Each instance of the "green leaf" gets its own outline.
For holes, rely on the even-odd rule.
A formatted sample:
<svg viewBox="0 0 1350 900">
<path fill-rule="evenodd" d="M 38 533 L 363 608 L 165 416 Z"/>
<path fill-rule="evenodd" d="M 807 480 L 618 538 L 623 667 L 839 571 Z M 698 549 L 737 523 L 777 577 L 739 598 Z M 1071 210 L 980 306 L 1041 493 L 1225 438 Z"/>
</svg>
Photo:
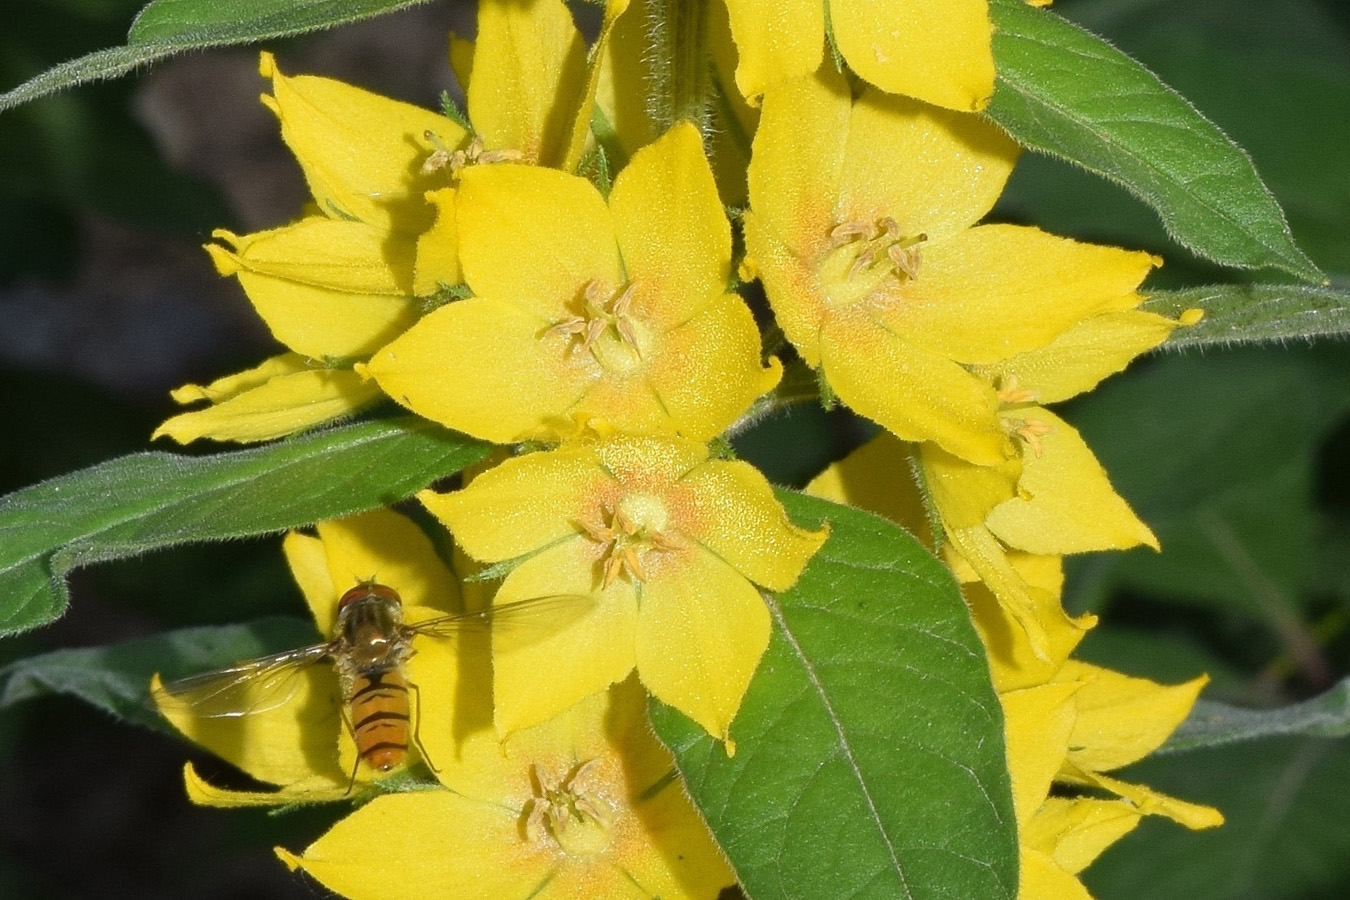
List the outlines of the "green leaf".
<svg viewBox="0 0 1350 900">
<path fill-rule="evenodd" d="M 1312 282 L 1325 282 L 1324 276 L 1294 243 L 1281 210 L 1257 174 L 1249 157 L 1184 99 L 1138 63 L 1099 38 L 1045 10 L 1034 9 L 1021 0 L 995 0 L 991 4 L 998 83 L 988 114 L 1026 147 L 1069 160 L 1119 184 L 1153 207 L 1174 239 L 1202 257 L 1237 268 L 1275 267 Z"/>
<path fill-rule="evenodd" d="M 1350 407 L 1350 372 L 1338 347 L 1275 351 L 1247 348 L 1230 351 L 1157 357 L 1121 378 L 1111 380 L 1071 404 L 1066 414 L 1097 454 L 1117 490 L 1160 538 L 1162 553 L 1142 549 L 1075 559 L 1072 590 L 1094 608 L 1113 588 L 1126 587 L 1175 602 L 1200 605 L 1267 626 L 1285 642 L 1307 627 L 1300 621 L 1310 597 L 1315 522 L 1312 506 L 1316 453 L 1323 438 Z"/>
<path fill-rule="evenodd" d="M 0 112 L 79 84 L 119 76 L 146 64 L 188 50 L 268 40 L 354 22 L 421 3 L 426 0 L 156 0 L 144 8 L 134 22 L 126 46 L 101 50 L 54 67 L 0 96 Z"/>
<path fill-rule="evenodd" d="M 1171 822 L 1153 816 L 1108 851 L 1083 874 L 1086 886 L 1096 900 L 1305 900 L 1346 897 L 1350 881 L 1350 828 L 1346 828 L 1345 787 L 1350 781 L 1350 742 L 1302 738 L 1277 738 L 1196 752 L 1151 758 L 1118 774 L 1127 781 L 1147 784 L 1173 796 L 1218 807 L 1227 819 L 1222 827 L 1190 833 Z"/>
<path fill-rule="evenodd" d="M 191 41 L 199 42 L 198 46 L 238 43 L 280 37 L 340 25 L 419 4 L 427 0 L 153 0 L 138 14 L 128 36 L 128 45 Z"/>
<path fill-rule="evenodd" d="M 1011 899 L 1017 892 L 1017 843 L 1004 750 L 1001 707 L 989 680 L 986 658 L 951 574 L 907 533 L 879 517 L 817 499 L 780 491 L 779 498 L 797 521 L 829 522 L 831 535 L 792 590 L 768 600 L 775 625 L 770 644 L 731 729 L 737 752 L 730 759 L 719 744 L 675 710 L 655 704 L 651 714 L 656 731 L 673 751 L 690 792 L 729 858 L 748 896 L 755 899 L 957 897 L 967 900 Z"/>
<path fill-rule="evenodd" d="M 484 457 L 489 446 L 416 419 L 409 418 L 365 423 L 314 433 L 262 448 L 198 457 L 156 452 L 123 457 L 0 497 L 0 635 L 37 627 L 62 615 L 68 602 L 64 575 L 77 566 L 136 555 L 152 549 L 189 542 L 219 540 L 279 531 L 399 501 L 439 477 L 447 476 Z"/>
<path fill-rule="evenodd" d="M 1350 678 L 1346 678 L 1319 696 L 1297 704 L 1271 709 L 1250 709 L 1202 700 L 1197 702 L 1188 717 L 1157 752 L 1164 753 L 1181 751 L 1267 737 L 1297 735 L 1335 737 L 1350 735 Z"/>
<path fill-rule="evenodd" d="M 232 663 L 313 643 L 317 638 L 312 623 L 288 617 L 274 617 L 243 625 L 210 626 L 177 630 L 107 646 L 59 650 L 19 660 L 0 669 L 0 709 L 29 699 L 52 694 L 71 695 L 119 718 L 171 734 L 176 733 L 155 711 L 148 694 L 150 678 L 158 672 L 167 680 L 224 667 Z"/>
<path fill-rule="evenodd" d="M 1197 324 L 1174 331 L 1166 346 L 1170 348 L 1200 348 L 1350 335 L 1350 290 L 1294 285 L 1251 284 L 1247 285 L 1222 285 L 1153 293 L 1143 306 L 1147 310 L 1174 317 L 1190 307 L 1203 309 L 1206 316 Z"/>
</svg>

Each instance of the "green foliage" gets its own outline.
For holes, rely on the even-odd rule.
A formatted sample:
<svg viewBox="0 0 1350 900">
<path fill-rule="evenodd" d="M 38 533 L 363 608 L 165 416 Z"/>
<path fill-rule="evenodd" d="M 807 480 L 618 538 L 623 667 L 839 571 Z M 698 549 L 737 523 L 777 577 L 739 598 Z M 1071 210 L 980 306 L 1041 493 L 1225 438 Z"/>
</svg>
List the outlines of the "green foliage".
<svg viewBox="0 0 1350 900">
<path fill-rule="evenodd" d="M 1159 752 L 1174 752 L 1269 737 L 1298 735 L 1328 737 L 1343 737 L 1350 734 L 1350 677 L 1317 697 L 1300 703 L 1274 709 L 1249 709 L 1208 701 L 1199 701 L 1188 718 Z"/>
<path fill-rule="evenodd" d="M 420 421 L 390 419 L 318 432 L 257 449 L 203 457 L 148 453 L 124 457 L 21 490 L 0 501 L 0 633 L 14 633 L 43 625 L 62 615 L 67 605 L 66 573 L 81 565 L 138 555 L 149 550 L 194 541 L 220 540 L 279 531 L 399 501 L 436 478 L 452 474 L 486 455 L 487 446 Z"/>
<path fill-rule="evenodd" d="M 782 491 L 778 496 L 797 521 L 829 522 L 831 535 L 793 589 L 770 600 L 775 633 L 732 729 L 737 751 L 731 758 L 700 728 L 667 707 L 652 709 L 656 731 L 674 752 L 691 794 L 702 810 L 748 893 L 757 900 L 780 898 L 950 896 L 976 900 L 1013 897 L 1016 893 L 1016 833 L 1002 739 L 1002 716 L 980 645 L 954 581 L 944 567 L 903 530 L 875 516 Z"/>
<path fill-rule="evenodd" d="M 1028 7 L 1022 0 L 994 0 L 991 5 L 994 21 L 998 86 L 988 114 L 1025 146 L 1069 160 L 1122 185 L 1156 210 L 1172 237 L 1201 256 L 1238 268 L 1276 267 L 1315 283 L 1325 279 L 1315 265 L 1296 247 L 1279 206 L 1262 183 L 1248 156 L 1183 98 L 1125 54 L 1049 12 Z"/>
<path fill-rule="evenodd" d="M 1277 342 L 1350 334 L 1350 291 L 1323 287 L 1251 284 L 1247 285 L 1219 285 L 1153 293 L 1143 308 L 1173 317 L 1190 308 L 1200 308 L 1206 313 L 1197 325 L 1176 329 L 1167 343 L 1169 349 L 1197 348 Z"/>
<path fill-rule="evenodd" d="M 1350 742 L 1315 739 L 1281 738 L 1154 758 L 1123 771 L 1126 779 L 1145 782 L 1161 790 L 1220 807 L 1227 820 L 1221 828 L 1185 834 L 1174 823 L 1148 819 L 1086 871 L 1084 881 L 1094 897 L 1104 900 L 1302 900 L 1343 897 L 1350 874 L 1350 829 L 1345 828 L 1344 787 L 1350 780 Z"/>
<path fill-rule="evenodd" d="M 211 626 L 177 630 L 107 646 L 59 650 L 22 659 L 0 669 L 0 709 L 43 695 L 60 694 L 75 697 L 116 717 L 170 734 L 178 734 L 155 710 L 148 693 L 151 677 L 157 673 L 167 680 L 227 666 L 232 663 L 309 644 L 317 640 L 312 624 L 298 619 L 274 617 L 243 625 Z"/>
<path fill-rule="evenodd" d="M 1314 554 L 1313 473 L 1319 443 L 1350 407 L 1350 376 L 1342 354 L 1332 350 L 1271 355 L 1252 351 L 1155 359 L 1123 379 L 1109 382 L 1074 404 L 1071 416 L 1111 476 L 1114 485 L 1155 532 L 1165 549 L 1160 555 L 1145 549 L 1091 557 L 1078 566 L 1075 588 L 1081 603 L 1099 604 L 1115 589 L 1126 587 L 1189 604 L 1195 604 L 1275 628 L 1287 628 L 1293 610 L 1306 601 Z"/>
<path fill-rule="evenodd" d="M 126 74 L 148 63 L 190 50 L 273 39 L 340 25 L 425 2 L 421 0 L 154 0 L 141 11 L 131 28 L 126 46 L 98 51 L 57 66 L 0 95 L 0 112 L 76 85 Z"/>
</svg>

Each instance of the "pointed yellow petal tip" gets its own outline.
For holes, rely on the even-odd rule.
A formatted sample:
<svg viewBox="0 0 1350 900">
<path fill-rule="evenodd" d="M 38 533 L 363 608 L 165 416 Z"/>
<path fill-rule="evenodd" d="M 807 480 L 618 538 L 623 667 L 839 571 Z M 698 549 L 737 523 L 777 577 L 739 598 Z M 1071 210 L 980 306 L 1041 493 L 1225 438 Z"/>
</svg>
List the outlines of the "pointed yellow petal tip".
<svg viewBox="0 0 1350 900">
<path fill-rule="evenodd" d="M 353 371 L 364 381 L 369 381 L 375 378 L 373 374 L 366 363 L 360 362 L 353 363 Z"/>
<path fill-rule="evenodd" d="M 732 758 L 736 755 L 737 746 L 735 741 L 731 739 L 725 733 L 722 738 L 724 749 L 728 758 Z"/>
<path fill-rule="evenodd" d="M 233 276 L 242 268 L 237 258 L 232 252 L 218 244 L 206 244 L 202 247 L 208 254 L 219 275 L 226 277 Z"/>
<path fill-rule="evenodd" d="M 1204 317 L 1204 310 L 1197 308 L 1191 308 L 1182 312 L 1178 319 L 1179 324 L 1183 326 L 1192 326 L 1198 324 Z"/>
<path fill-rule="evenodd" d="M 743 259 L 738 267 L 738 277 L 744 282 L 748 282 L 758 280 L 760 276 L 758 266 L 754 259 L 748 256 Z"/>
<path fill-rule="evenodd" d="M 293 872 L 301 867 L 301 858 L 291 853 L 283 847 L 274 847 L 274 852 L 279 860 L 291 871 Z"/>
<path fill-rule="evenodd" d="M 259 74 L 266 79 L 272 79 L 277 72 L 274 55 L 270 52 L 266 51 L 261 51 L 259 58 Z"/>
</svg>

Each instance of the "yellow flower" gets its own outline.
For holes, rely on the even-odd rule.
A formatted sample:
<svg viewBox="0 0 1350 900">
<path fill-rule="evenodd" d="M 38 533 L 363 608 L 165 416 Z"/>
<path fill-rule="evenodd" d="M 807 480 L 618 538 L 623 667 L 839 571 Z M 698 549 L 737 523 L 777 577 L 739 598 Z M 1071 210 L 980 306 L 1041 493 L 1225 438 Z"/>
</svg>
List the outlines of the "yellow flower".
<svg viewBox="0 0 1350 900">
<path fill-rule="evenodd" d="M 187 736 L 261 782 L 280 786 L 278 790 L 258 792 L 219 789 L 200 778 L 189 763 L 185 772 L 189 797 L 195 802 L 220 806 L 268 805 L 341 799 L 351 794 L 353 772 L 359 782 L 369 781 L 373 774 L 356 764 L 356 750 L 349 730 L 344 724 L 338 679 L 329 664 L 311 664 L 286 676 L 287 668 L 247 682 L 219 696 L 238 706 L 231 715 L 158 693 L 162 713 Z M 429 539 L 409 520 L 393 512 L 378 510 L 345 519 L 319 523 L 316 537 L 291 532 L 283 544 L 287 559 L 325 641 L 335 633 L 338 598 L 360 581 L 375 578 L 400 593 L 405 621 L 411 624 L 457 611 L 458 584 L 439 559 Z M 415 724 L 419 743 L 444 745 L 452 729 L 464 727 L 449 716 L 458 687 L 460 659 L 473 649 L 473 634 L 454 642 L 420 639 L 406 665 L 408 681 L 417 687 L 419 707 L 430 714 Z M 487 642 L 481 640 L 476 652 L 486 662 Z M 491 724 L 486 714 L 477 725 Z"/>
<path fill-rule="evenodd" d="M 374 402 L 380 395 L 351 372 L 351 359 L 365 357 L 409 327 L 418 318 L 414 266 L 418 236 L 432 224 L 434 210 L 422 194 L 449 181 L 448 173 L 425 168 L 438 147 L 461 145 L 467 137 L 462 128 L 441 115 L 324 78 L 283 76 L 269 53 L 261 55 L 261 73 L 271 81 L 273 94 L 262 99 L 280 120 L 282 137 L 300 162 L 318 211 L 290 225 L 241 237 L 220 229 L 206 248 L 221 275 L 235 276 L 276 339 L 294 351 L 201 389 L 190 385 L 174 393 L 180 404 L 206 399 L 214 405 L 173 417 L 155 432 L 184 442 L 201 437 L 243 441 L 267 440 L 351 413 Z"/>
<path fill-rule="evenodd" d="M 995 75 L 987 0 L 807 0 L 726 0 L 732 31 L 741 57 L 735 78 L 743 96 L 754 99 L 780 81 L 802 77 L 816 71 L 822 62 L 827 22 L 839 53 L 854 72 L 883 91 L 911 96 L 925 102 L 965 112 L 983 109 L 992 95 Z"/>
<path fill-rule="evenodd" d="M 1134 290 L 1156 262 L 1150 255 L 1079 243 L 1027 227 L 1000 225 L 971 226 L 993 205 L 1015 160 L 1015 146 L 990 124 L 867 89 L 855 103 L 844 80 L 827 68 L 817 75 L 785 83 L 767 92 L 749 173 L 752 212 L 746 218 L 746 242 L 781 326 L 808 364 L 819 368 L 841 400 L 907 441 L 931 441 L 958 457 L 983 465 L 1000 465 L 1009 454 L 1009 441 L 998 417 L 998 392 L 972 368 L 992 366 L 1044 346 L 1082 320 L 1099 313 L 1133 308 L 1142 300 Z"/>
<path fill-rule="evenodd" d="M 449 900 L 582 900 L 625 897 L 676 900 L 711 900 L 735 879 L 681 787 L 669 753 L 651 734 L 645 715 L 645 695 L 633 680 L 590 698 L 552 721 L 517 733 L 501 744 L 490 730 L 467 737 L 457 757 L 444 763 L 438 776 L 448 789 L 388 794 L 365 804 L 299 855 L 277 850 L 283 861 L 310 874 L 328 888 L 353 900 L 410 900 L 432 896 Z"/>
<path fill-rule="evenodd" d="M 593 595 L 597 605 L 563 632 L 510 649 L 494 645 L 496 724 L 504 734 L 539 723 L 628 675 L 635 666 L 648 690 L 723 740 L 770 635 L 770 621 L 759 589 L 787 590 L 826 536 L 793 527 L 761 473 L 743 462 L 709 459 L 704 445 L 673 439 L 618 436 L 598 442 L 570 442 L 553 451 L 513 458 L 474 479 L 464 490 L 443 496 L 426 491 L 418 497 L 447 526 L 470 557 L 487 562 L 518 561 L 496 595 L 496 604 L 555 594 Z"/>
<path fill-rule="evenodd" d="M 553 170 L 509 164 L 465 169 L 454 207 L 461 263 L 473 296 L 438 309 L 373 357 L 364 368 L 390 396 L 421 415 L 480 438 L 506 443 L 570 433 L 576 420 L 594 419 L 628 431 L 675 434 L 702 440 L 720 433 L 780 376 L 780 366 L 760 367 L 760 337 L 748 307 L 726 288 L 730 275 L 731 237 L 696 130 L 684 122 L 635 156 L 617 179 L 608 203 L 587 180 Z"/>
</svg>

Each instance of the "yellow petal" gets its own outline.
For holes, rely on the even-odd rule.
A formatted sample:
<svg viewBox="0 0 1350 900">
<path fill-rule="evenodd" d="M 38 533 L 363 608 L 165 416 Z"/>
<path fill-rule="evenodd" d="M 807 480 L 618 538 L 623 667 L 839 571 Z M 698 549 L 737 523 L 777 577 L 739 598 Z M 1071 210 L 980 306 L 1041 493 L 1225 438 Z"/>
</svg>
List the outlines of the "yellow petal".
<svg viewBox="0 0 1350 900">
<path fill-rule="evenodd" d="M 683 712 L 719 740 L 729 741 L 729 728 L 770 637 L 770 617 L 760 593 L 745 577 L 708 551 L 698 548 L 686 556 L 676 574 L 644 583 L 637 633 L 636 656 L 639 676 L 654 696 Z"/>
<path fill-rule="evenodd" d="M 926 352 L 876 324 L 863 313 L 851 312 L 848 316 L 832 315 L 821 330 L 821 367 L 831 387 L 846 404 L 859 413 L 873 419 L 900 438 L 911 441 L 933 441 L 951 453 L 979 464 L 995 464 L 1004 460 L 1005 437 L 996 417 L 997 398 L 990 387 L 948 359 Z"/>
<path fill-rule="evenodd" d="M 185 736 L 258 780 L 277 785 L 313 784 L 314 777 L 346 789 L 351 774 L 339 765 L 337 749 L 341 725 L 337 679 L 329 666 L 313 665 L 279 679 L 254 679 L 224 693 L 206 685 L 201 691 L 171 694 L 157 692 L 156 699 L 160 712 Z M 246 714 L 211 715 L 194 699 L 207 696 Z M 159 689 L 158 676 L 151 687 Z"/>
<path fill-rule="evenodd" d="M 496 562 L 518 557 L 579 534 L 575 520 L 586 511 L 586 502 L 606 479 L 593 449 L 584 446 L 566 445 L 554 451 L 533 453 L 508 459 L 474 478 L 468 486 L 457 492 L 442 494 L 424 490 L 417 498 L 452 531 L 459 546 L 479 561 Z"/>
<path fill-rule="evenodd" d="M 372 357 L 369 364 L 357 370 L 367 372 L 391 398 L 420 415 L 476 437 L 504 444 L 549 435 L 559 419 L 584 397 L 586 390 L 600 375 L 599 365 L 590 354 L 569 352 L 570 338 L 561 334 L 546 334 L 551 324 L 530 310 L 503 300 L 473 297 L 437 309 Z"/>
<path fill-rule="evenodd" d="M 1079 686 L 1069 683 L 1041 685 L 1000 694 L 1005 720 L 1007 757 L 1012 784 L 1015 813 L 1019 826 L 1028 822 L 1047 797 L 1054 777 L 1061 767 L 1068 751 L 1075 715 L 1073 696 Z"/>
<path fill-rule="evenodd" d="M 578 312 L 575 308 L 587 284 L 595 279 L 608 288 L 618 288 L 623 282 L 621 263 L 608 208 L 597 190 L 585 179 L 548 169 L 507 164 L 468 167 L 462 174 L 457 209 L 461 263 L 466 279 L 478 296 L 512 301 L 536 312 L 551 323 Z"/>
<path fill-rule="evenodd" d="M 1035 592 L 1012 566 L 1006 551 L 985 527 L 975 526 L 961 529 L 950 528 L 945 532 L 950 545 L 969 565 L 995 596 L 1002 607 L 1023 632 L 1028 651 L 1041 661 L 1048 664 L 1051 659 L 1050 630 L 1073 625 L 1057 602 L 1050 603 L 1032 598 Z M 1052 618 L 1042 620 L 1048 612 Z"/>
<path fill-rule="evenodd" d="M 994 90 L 994 66 L 991 44 L 992 30 L 986 0 L 831 0 L 829 7 L 834 40 L 851 69 L 866 80 L 888 92 L 908 95 L 935 105 L 966 112 L 984 109 Z"/>
<path fill-rule="evenodd" d="M 746 102 L 735 85 L 735 72 L 738 65 L 738 56 L 730 29 L 728 13 L 724 2 L 714 2 L 709 11 L 707 26 L 707 40 L 712 61 L 712 118 L 708 134 L 709 158 L 723 203 L 731 208 L 744 209 L 747 205 L 747 169 L 751 156 L 751 145 L 759 120 L 759 109 Z"/>
<path fill-rule="evenodd" d="M 1176 799 L 1141 785 L 1130 784 L 1099 773 L 1082 770 L 1067 762 L 1058 777 L 1071 783 L 1099 788 L 1116 794 L 1131 802 L 1145 815 L 1161 815 L 1194 830 L 1220 826 L 1224 821 L 1224 817 L 1217 809 Z"/>
<path fill-rule="evenodd" d="M 394 269 L 384 263 L 378 244 L 366 241 L 378 235 L 359 223 L 332 222 L 349 237 L 359 233 L 359 239 L 342 243 L 312 267 L 304 262 L 324 233 L 333 230 L 327 226 L 284 229 L 236 238 L 222 231 L 215 236 L 238 243 L 237 253 L 217 243 L 205 246 L 220 274 L 237 276 L 251 303 L 277 339 L 300 354 L 318 359 L 366 355 L 404 330 L 416 320 L 416 312 L 398 282 L 404 267 L 411 286 L 411 243 L 393 241 L 399 261 Z M 318 282 L 320 278 L 332 279 L 334 286 Z"/>
<path fill-rule="evenodd" d="M 1037 406 L 1006 414 L 1008 422 L 1038 423 L 1051 429 L 1037 438 L 1036 446 L 1025 446 L 1022 453 L 1022 475 L 1018 483 L 1019 496 L 998 505 L 986 519 L 989 530 L 1007 545 L 1036 554 L 1051 555 L 1128 548 L 1142 543 L 1157 549 L 1157 540 L 1112 488 L 1102 467 L 1074 428 L 1051 413 Z"/>
<path fill-rule="evenodd" d="M 360 582 L 372 579 L 397 591 L 405 604 L 439 608 L 443 613 L 457 611 L 459 607 L 458 586 L 452 574 L 440 559 L 427 535 L 411 519 L 387 509 L 376 509 L 345 518 L 320 522 L 316 527 L 325 549 L 332 581 L 340 595 Z M 329 601 L 335 604 L 338 596 Z"/>
<path fill-rule="evenodd" d="M 1018 146 L 997 127 L 977 117 L 942 110 L 902 97 L 867 89 L 854 105 L 849 123 L 839 215 L 842 220 L 874 223 L 887 215 L 895 221 L 902 236 L 924 234 L 929 241 L 940 241 L 970 227 L 990 210 L 998 198 L 1018 156 Z"/>
<path fill-rule="evenodd" d="M 522 152 L 524 162 L 555 167 L 562 164 L 572 120 L 586 85 L 586 49 L 562 0 L 527 0 L 523 2 L 480 4 L 472 75 L 467 88 L 467 111 L 476 131 L 489 150 L 510 149 Z"/>
<path fill-rule="evenodd" d="M 424 229 L 431 219 L 422 194 L 442 184 L 444 174 L 424 174 L 421 167 L 436 147 L 426 136 L 429 131 L 443 147 L 456 147 L 466 139 L 463 129 L 445 117 L 424 109 L 385 98 L 334 80 L 308 76 L 288 78 L 279 73 L 271 54 L 263 53 L 259 67 L 264 77 L 271 79 L 273 95 L 262 99 L 280 119 L 282 135 L 301 165 L 313 195 L 326 215 L 340 219 L 355 219 L 389 230 L 415 234 Z"/>
<path fill-rule="evenodd" d="M 629 279 L 654 283 L 667 314 L 673 322 L 684 322 L 712 298 L 725 294 L 731 271 L 731 233 L 696 127 L 681 121 L 654 143 L 637 152 L 615 182 L 609 200 L 615 232 Z"/>
<path fill-rule="evenodd" d="M 493 636 L 495 720 L 498 731 L 503 735 L 547 721 L 587 697 L 623 680 L 634 667 L 638 609 L 631 585 L 622 579 L 600 592 L 594 576 L 595 558 L 584 541 L 577 539 L 547 549 L 517 566 L 506 579 L 495 598 L 497 605 L 544 596 L 573 594 L 594 596 L 597 604 L 582 616 L 553 633 Z"/>
<path fill-rule="evenodd" d="M 1031 821 L 1018 830 L 1023 845 L 1040 851 L 1052 857 L 1057 865 L 1073 875 L 1081 872 L 1105 850 L 1136 827 L 1142 817 L 1140 811 L 1131 804 L 1117 800 L 1054 797 L 1047 800 Z"/>
<path fill-rule="evenodd" d="M 915 482 L 910 453 L 913 446 L 902 441 L 887 432 L 883 432 L 829 467 L 806 486 L 805 493 L 870 511 L 883 516 L 902 526 L 931 550 L 933 546 L 932 531 L 924 501 Z"/>
<path fill-rule="evenodd" d="M 574 104 L 569 132 L 561 166 L 566 171 L 575 173 L 582 160 L 588 145 L 595 146 L 592 125 L 596 115 L 599 89 L 607 50 L 622 14 L 629 7 L 629 0 L 605 0 L 605 11 L 599 35 L 589 54 L 585 82 L 581 95 Z"/>
<path fill-rule="evenodd" d="M 754 103 L 768 86 L 778 81 L 805 76 L 817 70 L 822 58 L 825 33 L 824 4 L 819 0 L 726 0 L 731 30 L 740 58 L 736 73 L 736 83 L 742 95 Z"/>
<path fill-rule="evenodd" d="M 1135 310 L 1125 310 L 1105 313 L 1082 320 L 1044 346 L 980 370 L 980 374 L 1001 385 L 1013 385 L 1034 392 L 1036 403 L 1043 404 L 1058 402 L 1092 389 L 1104 378 L 1123 369 L 1137 356 L 1163 343 L 1177 326 L 1177 322 L 1156 314 Z"/>
<path fill-rule="evenodd" d="M 183 444 L 204 437 L 222 441 L 254 442 L 272 440 L 352 414 L 374 403 L 380 396 L 377 386 L 367 383 L 351 370 L 316 368 L 273 378 L 262 385 L 231 396 L 224 397 L 205 409 L 183 413 L 166 420 L 155 432 L 153 437 L 167 436 Z"/>
<path fill-rule="evenodd" d="M 659 339 L 659 355 L 650 358 L 646 376 L 649 394 L 660 400 L 651 430 L 672 431 L 696 440 L 709 440 L 733 424 L 759 396 L 773 389 L 781 377 L 782 365 L 774 358 L 767 367 L 761 366 L 761 337 L 749 308 L 737 294 L 716 294 L 697 313 Z M 589 404 L 597 414 L 607 414 L 616 424 L 639 421 L 636 415 L 621 417 L 615 410 L 621 408 L 619 396 L 610 402 Z"/>
<path fill-rule="evenodd" d="M 413 240 L 358 221 L 333 220 L 318 216 L 311 216 L 281 228 L 239 236 L 222 229 L 214 231 L 212 236 L 224 246 L 221 250 L 208 246 L 221 272 L 229 265 L 258 275 L 349 293 L 398 296 L 406 296 L 410 289 L 415 246 Z M 223 254 L 233 258 L 227 262 L 222 258 Z"/>
<path fill-rule="evenodd" d="M 597 128 L 596 133 L 602 140 L 607 137 L 616 143 L 622 158 L 609 160 L 612 167 L 655 139 L 657 131 L 643 91 L 631 89 L 633 85 L 649 83 L 653 77 L 651 61 L 645 57 L 647 40 L 645 11 L 640 6 L 617 17 L 600 57 L 596 96 L 597 115 L 603 122 L 603 128 Z"/>
<path fill-rule="evenodd" d="M 1054 862 L 1049 856 L 1036 850 L 1023 847 L 1020 853 L 1019 866 L 1019 883 L 1017 900 L 1094 900 L 1081 882 Z"/>
<path fill-rule="evenodd" d="M 456 191 L 450 187 L 429 193 L 426 198 L 436 212 L 434 222 L 418 239 L 416 247 L 416 258 L 412 292 L 418 296 L 430 296 L 443 286 L 453 286 L 464 281 L 460 265 L 455 210 Z"/>
<path fill-rule="evenodd" d="M 854 104 L 845 77 L 825 66 L 816 74 L 783 82 L 765 96 L 748 175 L 751 205 L 762 227 L 779 236 L 798 256 L 813 253 L 828 244 L 844 170 Z"/>
<path fill-rule="evenodd" d="M 971 610 L 972 619 L 988 652 L 991 674 L 996 689 L 1002 692 L 1045 683 L 1052 679 L 1096 620 L 1092 615 L 1069 619 L 1060 604 L 1059 577 L 1049 586 L 1037 579 L 1037 569 L 1052 567 L 1058 576 L 1060 561 L 1058 557 L 1030 557 L 1020 554 L 1009 554 L 1009 561 L 1026 585 L 1026 593 L 1032 603 L 1032 614 L 1045 630 L 1044 658 L 1037 656 L 1018 620 L 983 581 L 963 584 L 962 592 Z"/>
<path fill-rule="evenodd" d="M 322 539 L 291 530 L 283 539 L 283 551 L 292 576 L 301 590 L 320 635 L 327 637 L 333 635 L 336 629 L 336 600 L 348 586 L 345 581 L 340 591 L 334 582 L 328 563 L 328 556 Z"/>
<path fill-rule="evenodd" d="M 184 405 L 203 400 L 219 402 L 233 396 L 264 385 L 273 378 L 308 370 L 313 367 L 312 361 L 300 354 L 286 353 L 268 359 L 253 368 L 216 379 L 207 385 L 188 384 L 171 391 L 171 396 L 177 404 Z"/>
<path fill-rule="evenodd" d="M 992 465 L 976 465 L 949 453 L 932 442 L 918 445 L 924 480 L 939 515 L 947 528 L 964 529 L 982 525 L 990 512 L 1000 504 L 1014 497 L 1021 470 L 1020 462 L 1015 458 L 1002 460 Z"/>
<path fill-rule="evenodd" d="M 991 363 L 1041 347 L 1086 317 L 1115 308 L 1129 296 L 1156 262 L 1150 255 L 1056 237 L 1031 227 L 987 224 L 923 246 L 918 276 L 895 290 L 897 299 L 883 310 L 884 321 L 917 344 L 963 363 Z"/>
<path fill-rule="evenodd" d="M 351 799 L 351 786 L 349 781 L 334 781 L 319 775 L 312 776 L 302 781 L 285 786 L 275 791 L 237 791 L 214 786 L 201 777 L 190 762 L 184 769 L 185 788 L 189 800 L 195 804 L 224 808 L 238 808 L 330 802 Z"/>
<path fill-rule="evenodd" d="M 485 897 L 520 898 L 549 895 L 536 893 L 557 865 L 548 849 L 520 840 L 520 811 L 509 806 L 470 800 L 450 791 L 431 790 L 380 796 L 354 811 L 298 856 L 278 849 L 278 856 L 291 868 L 300 868 L 334 892 L 352 900 L 421 900 L 429 896 L 453 900 L 481 900 Z"/>
<path fill-rule="evenodd" d="M 776 498 L 768 481 L 756 468 L 744 462 L 712 460 L 691 471 L 682 481 L 692 489 L 698 511 L 695 518 L 704 528 L 688 534 L 743 577 L 772 591 L 785 591 L 793 585 L 807 563 L 825 541 L 828 529 L 809 531 L 793 524 Z"/>
<path fill-rule="evenodd" d="M 1083 685 L 1077 696 L 1079 714 L 1070 759 L 1080 768 L 1098 772 L 1116 769 L 1142 758 L 1160 746 L 1185 718 L 1208 679 L 1203 676 L 1177 686 L 1167 686 L 1070 659 L 1056 676 L 1059 681 L 1077 681 Z"/>
</svg>

